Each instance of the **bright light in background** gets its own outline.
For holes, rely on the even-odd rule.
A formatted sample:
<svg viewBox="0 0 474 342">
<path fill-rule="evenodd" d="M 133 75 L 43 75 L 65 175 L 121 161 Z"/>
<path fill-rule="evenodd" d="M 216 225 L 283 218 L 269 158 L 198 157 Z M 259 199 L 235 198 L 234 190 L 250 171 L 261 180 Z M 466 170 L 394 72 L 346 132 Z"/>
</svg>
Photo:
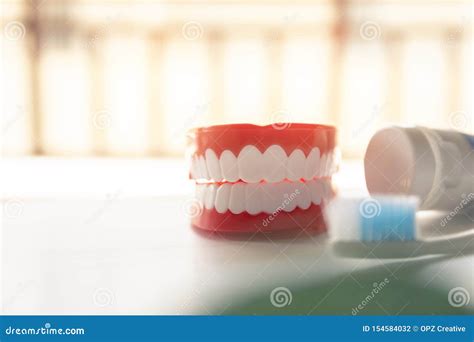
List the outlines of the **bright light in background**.
<svg viewBox="0 0 474 342">
<path fill-rule="evenodd" d="M 224 116 L 226 122 L 243 122 L 262 123 L 265 116 L 266 85 L 264 81 L 266 74 L 263 41 L 255 39 L 235 39 L 231 38 L 227 47 L 226 53 L 225 80 L 225 104 L 226 112 Z"/>
<path fill-rule="evenodd" d="M 328 108 L 326 101 L 328 94 L 328 90 L 326 86 L 328 78 L 329 63 L 328 63 L 330 44 L 329 40 L 301 38 L 298 37 L 289 41 L 285 48 L 283 67 L 284 71 L 283 82 L 283 97 L 284 103 L 283 107 L 290 113 L 290 117 L 294 115 L 303 121 L 312 122 L 316 121 L 324 123 L 328 123 L 330 116 L 327 112 Z"/>
<path fill-rule="evenodd" d="M 413 39 L 406 44 L 403 57 L 403 69 L 404 86 L 402 89 L 402 120 L 408 124 L 429 125 L 433 127 L 446 128 L 446 105 L 444 93 L 447 90 L 446 85 L 447 77 L 445 63 L 443 56 L 442 45 L 437 40 L 425 40 Z"/>
<path fill-rule="evenodd" d="M 112 152 L 141 153 L 147 148 L 147 116 L 148 110 L 147 83 L 147 66 L 146 62 L 147 48 L 145 40 L 132 36 L 120 37 L 114 37 L 106 41 L 105 50 L 104 76 L 105 82 L 105 107 L 95 109 L 101 117 L 97 117 L 95 121 L 96 129 L 106 129 L 108 141 L 111 146 Z"/>
<path fill-rule="evenodd" d="M 343 76 L 341 112 L 343 125 L 340 126 L 340 136 L 345 138 L 338 140 L 345 150 L 352 154 L 357 154 L 360 150 L 361 145 L 365 143 L 374 132 L 389 107 L 387 92 L 385 88 L 387 81 L 387 71 L 382 47 L 380 43 L 368 43 L 364 41 L 358 41 L 350 45 L 347 54 L 344 66 Z"/>
<path fill-rule="evenodd" d="M 207 59 L 205 46 L 201 41 L 189 42 L 179 36 L 167 46 L 164 56 L 164 63 L 163 67 L 164 73 L 164 94 L 163 98 L 165 118 L 164 126 L 161 131 L 165 138 L 164 140 L 172 151 L 180 152 L 184 149 L 186 131 L 192 127 L 203 124 L 208 116 L 212 100 L 209 96 L 209 83 L 207 65 Z"/>
<path fill-rule="evenodd" d="M 31 108 L 30 104 L 27 99 L 29 98 L 29 89 L 27 75 L 27 69 L 28 61 L 25 54 L 25 46 L 22 42 L 12 41 L 1 35 L 0 40 L 2 62 L 0 70 L 0 100 L 2 113 L 1 128 L 1 144 L 2 152 L 7 152 L 7 154 L 26 154 L 30 152 L 30 137 L 31 135 L 29 123 Z"/>
<path fill-rule="evenodd" d="M 55 49 L 46 49 L 41 61 L 41 93 L 44 100 L 42 104 L 42 111 L 45 125 L 42 129 L 45 141 L 45 148 L 54 154 L 65 155 L 79 155 L 86 154 L 91 148 L 91 131 L 88 69 L 86 64 L 87 56 L 83 49 L 76 45 L 71 50 Z"/>
<path fill-rule="evenodd" d="M 5 154 L 27 155 L 33 151 L 42 151 L 46 155 L 84 156 L 97 154 L 119 156 L 179 156 L 183 154 L 185 132 L 192 126 L 238 122 L 267 123 L 275 112 L 285 112 L 292 121 L 331 123 L 338 125 L 343 153 L 347 157 L 360 157 L 370 136 L 377 128 L 391 124 L 419 124 L 449 128 L 449 116 L 452 111 L 462 111 L 471 125 L 460 129 L 472 130 L 472 45 L 471 18 L 464 18 L 469 3 L 443 3 L 427 1 L 423 6 L 403 2 L 366 4 L 349 2 L 305 3 L 279 3 L 215 2 L 208 6 L 193 2 L 181 4 L 121 1 L 117 3 L 71 1 L 58 6 L 42 3 L 39 23 L 34 26 L 26 25 L 24 40 L 7 42 L 2 32 L 2 98 L 4 126 L 9 126 L 4 141 Z M 23 12 L 1 12 L 5 23 L 12 21 L 27 22 L 34 19 L 32 8 L 26 6 Z M 40 70 L 39 108 L 34 109 L 31 64 Z M 380 30 L 374 39 L 361 37 L 360 28 L 367 20 Z M 193 22 L 199 31 L 196 37 L 184 37 L 183 26 Z M 38 31 L 42 44 L 38 54 L 30 47 Z M 60 37 L 66 44 L 49 46 L 54 37 Z M 460 41 L 445 42 L 452 32 Z M 335 28 L 340 24 L 346 34 L 337 34 Z M 342 47 L 337 59 L 330 53 Z M 454 78 L 460 80 L 452 87 Z M 395 46 L 396 54 L 389 51 Z"/>
</svg>

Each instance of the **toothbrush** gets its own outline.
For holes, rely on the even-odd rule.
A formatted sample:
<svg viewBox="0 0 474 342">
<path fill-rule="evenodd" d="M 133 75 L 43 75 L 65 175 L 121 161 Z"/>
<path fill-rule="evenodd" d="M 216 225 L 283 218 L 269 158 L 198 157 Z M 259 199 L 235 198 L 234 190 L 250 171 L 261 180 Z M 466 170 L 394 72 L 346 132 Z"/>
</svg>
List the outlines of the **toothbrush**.
<svg viewBox="0 0 474 342">
<path fill-rule="evenodd" d="M 335 198 L 325 208 L 324 215 L 327 222 L 329 234 L 334 243 L 334 251 L 341 256 L 347 257 L 376 258 L 395 258 L 414 257 L 426 255 L 435 255 L 469 253 L 474 252 L 474 241 L 472 228 L 460 233 L 449 233 L 441 237 L 433 238 L 423 238 L 416 221 L 416 212 L 418 208 L 418 198 L 413 196 L 399 196 L 381 195 L 372 197 Z"/>
</svg>

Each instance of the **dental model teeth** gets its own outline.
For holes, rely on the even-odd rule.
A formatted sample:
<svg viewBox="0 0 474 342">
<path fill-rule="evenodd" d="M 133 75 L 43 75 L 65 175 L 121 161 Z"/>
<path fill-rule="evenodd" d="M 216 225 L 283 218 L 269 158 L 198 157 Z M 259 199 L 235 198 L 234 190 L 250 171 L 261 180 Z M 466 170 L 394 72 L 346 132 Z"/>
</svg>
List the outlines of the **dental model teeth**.
<svg viewBox="0 0 474 342">
<path fill-rule="evenodd" d="M 314 180 L 307 182 L 254 183 L 210 183 L 196 184 L 196 190 L 195 199 L 204 208 L 209 209 L 214 209 L 219 213 L 225 213 L 229 211 L 235 214 L 238 214 L 245 211 L 253 215 L 264 213 L 270 214 L 277 210 L 279 206 L 289 198 L 289 203 L 282 206 L 282 210 L 290 212 L 297 207 L 304 210 L 309 208 L 312 205 L 319 205 L 323 202 L 327 201 L 331 198 L 330 181 L 326 178 L 324 179 Z"/>
<path fill-rule="evenodd" d="M 272 126 L 259 126 L 247 124 L 237 124 L 205 127 L 191 130 L 188 135 L 188 145 L 191 157 L 190 178 L 196 181 L 196 200 L 202 208 L 192 219 L 192 225 L 205 230 L 243 232 L 284 230 L 285 229 L 325 229 L 320 209 L 334 194 L 331 185 L 331 175 L 337 171 L 339 158 L 335 140 L 335 128 L 330 126 L 297 123 L 287 125 L 285 129 L 279 129 Z"/>
<path fill-rule="evenodd" d="M 229 182 L 235 182 L 239 180 L 248 183 L 257 183 L 262 181 L 271 182 L 278 182 L 287 179 L 292 181 L 296 181 L 301 179 L 308 180 L 324 177 L 329 177 L 337 170 L 336 159 L 333 155 L 337 152 L 333 150 L 321 154 L 319 147 L 314 147 L 306 157 L 301 149 L 294 149 L 288 156 L 280 145 L 273 145 L 269 147 L 262 153 L 253 145 L 246 145 L 236 157 L 231 150 L 224 150 L 219 158 L 211 148 L 207 148 L 203 156 L 196 156 L 192 159 L 191 172 L 191 178 L 196 180 L 220 182 L 224 181 Z"/>
</svg>

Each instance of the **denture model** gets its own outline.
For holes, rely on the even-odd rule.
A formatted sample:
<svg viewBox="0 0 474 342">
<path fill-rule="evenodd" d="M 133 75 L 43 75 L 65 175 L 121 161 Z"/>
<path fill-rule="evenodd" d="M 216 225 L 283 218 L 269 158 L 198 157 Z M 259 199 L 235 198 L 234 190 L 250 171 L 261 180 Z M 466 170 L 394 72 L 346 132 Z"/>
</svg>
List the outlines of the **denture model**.
<svg viewBox="0 0 474 342">
<path fill-rule="evenodd" d="M 334 194 L 331 184 L 331 177 L 338 167 L 338 155 L 336 147 L 336 129 L 331 126 L 312 124 L 288 123 L 284 124 L 262 126 L 247 124 L 235 124 L 211 126 L 192 129 L 188 134 L 188 151 L 191 161 L 190 178 L 196 181 L 196 200 L 200 208 L 191 219 L 191 224 L 200 229 L 218 232 L 266 232 L 298 229 L 303 230 L 320 231 L 325 229 L 322 213 L 323 206 Z"/>
</svg>

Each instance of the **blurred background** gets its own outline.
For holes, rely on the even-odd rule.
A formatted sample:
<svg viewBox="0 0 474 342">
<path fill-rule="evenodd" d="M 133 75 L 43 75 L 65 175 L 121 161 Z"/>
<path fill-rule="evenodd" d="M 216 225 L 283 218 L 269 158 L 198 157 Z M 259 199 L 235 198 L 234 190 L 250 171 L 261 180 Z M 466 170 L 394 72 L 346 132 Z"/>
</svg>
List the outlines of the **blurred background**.
<svg viewBox="0 0 474 342">
<path fill-rule="evenodd" d="M 1 52 L 2 151 L 4 156 L 49 156 L 80 157 L 105 156 L 128 157 L 170 157 L 183 155 L 186 130 L 193 126 L 237 122 L 268 123 L 286 121 L 317 122 L 337 125 L 344 158 L 361 158 L 369 138 L 377 128 L 390 124 L 414 124 L 473 131 L 472 95 L 472 1 L 394 0 L 368 1 L 323 0 L 319 1 L 249 0 L 225 1 L 93 1 L 3 0 L 1 11 Z"/>
<path fill-rule="evenodd" d="M 419 125 L 474 132 L 472 97 L 472 47 L 473 1 L 407 0 L 356 1 L 332 0 L 179 0 L 175 1 L 73 0 L 1 0 L 1 128 L 0 195 L 2 199 L 0 239 L 0 295 L 4 297 L 2 312 L 13 314 L 100 314 L 104 313 L 155 314 L 276 311 L 267 299 L 273 288 L 288 287 L 294 293 L 294 306 L 277 312 L 291 314 L 297 309 L 312 313 L 349 314 L 376 284 L 389 276 L 392 286 L 364 313 L 393 314 L 473 313 L 447 302 L 449 290 L 461 287 L 472 292 L 472 250 L 462 250 L 454 257 L 422 258 L 408 257 L 399 261 L 337 256 L 324 235 L 292 240 L 219 240 L 200 235 L 190 229 L 188 207 L 192 200 L 193 187 L 183 160 L 186 130 L 194 126 L 239 122 L 270 123 L 289 121 L 336 124 L 344 163 L 333 181 L 343 192 L 367 193 L 361 159 L 370 137 L 377 129 L 390 124 Z M 424 225 L 438 234 L 443 213 Z M 240 297 L 253 295 L 257 289 L 263 293 L 262 300 L 239 301 Z M 461 225 L 472 225 L 472 219 L 462 216 Z"/>
</svg>

